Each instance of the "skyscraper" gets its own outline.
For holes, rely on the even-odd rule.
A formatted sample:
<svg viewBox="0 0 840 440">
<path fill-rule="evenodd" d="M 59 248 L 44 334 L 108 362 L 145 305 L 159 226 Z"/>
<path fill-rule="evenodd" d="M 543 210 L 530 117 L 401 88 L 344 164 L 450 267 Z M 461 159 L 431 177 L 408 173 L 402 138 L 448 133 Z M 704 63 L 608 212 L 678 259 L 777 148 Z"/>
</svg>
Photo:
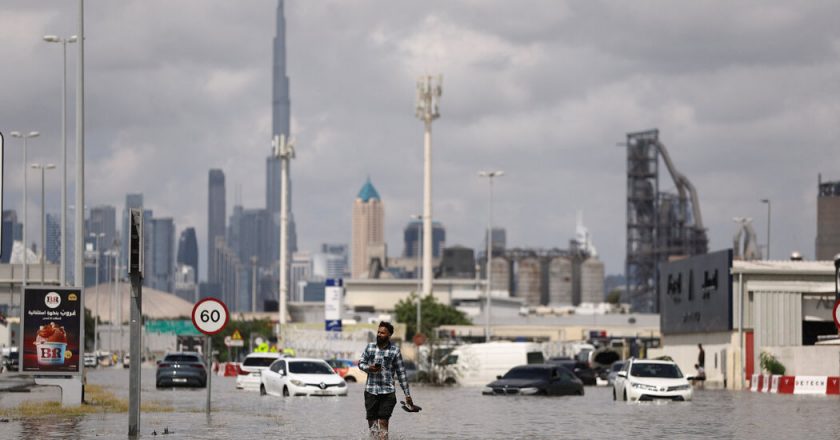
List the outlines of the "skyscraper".
<svg viewBox="0 0 840 440">
<path fill-rule="evenodd" d="M 5 263 L 9 262 L 13 247 L 13 242 L 20 239 L 22 232 L 22 228 L 20 223 L 18 223 L 16 211 L 12 210 L 4 210 L 2 213 L 2 244 L 0 244 L 2 250 L 0 253 L 0 262 Z"/>
<path fill-rule="evenodd" d="M 116 207 L 108 205 L 99 205 L 90 209 L 87 223 L 86 234 L 88 234 L 87 240 L 94 246 L 94 250 L 98 256 L 99 261 L 104 263 L 99 265 L 99 276 L 101 280 L 107 279 L 107 274 L 111 272 L 104 262 L 105 260 L 104 252 L 112 248 L 117 237 L 116 222 Z M 90 237 L 93 233 L 97 237 Z"/>
<path fill-rule="evenodd" d="M 217 254 L 214 249 L 217 238 L 225 238 L 226 209 L 225 194 L 225 177 L 223 171 L 219 169 L 209 169 L 208 194 L 208 237 L 207 241 L 208 245 L 208 281 L 214 283 L 219 281 L 217 270 L 216 257 Z"/>
<path fill-rule="evenodd" d="M 151 220 L 151 230 L 147 232 L 152 234 L 150 254 L 151 260 L 151 269 L 150 273 L 145 274 L 144 278 L 148 278 L 148 285 L 152 288 L 167 292 L 174 292 L 174 284 L 175 278 L 174 273 L 176 265 L 174 260 L 175 254 L 175 226 L 172 218 L 159 218 Z"/>
<path fill-rule="evenodd" d="M 199 258 L 196 231 L 193 227 L 188 227 L 181 232 L 178 245 L 176 263 L 180 266 L 188 266 L 192 268 L 191 276 L 193 276 L 192 283 L 195 284 L 198 282 L 198 264 Z"/>
<path fill-rule="evenodd" d="M 368 178 L 358 194 L 354 202 L 352 218 L 352 235 L 351 274 L 352 278 L 363 277 L 368 273 L 371 257 L 377 256 L 381 258 L 385 257 L 383 250 L 385 245 L 384 238 L 384 208 L 378 193 Z M 380 262 L 384 264 L 385 260 Z"/>
<path fill-rule="evenodd" d="M 60 248 L 60 216 L 53 214 L 46 214 L 46 233 L 45 256 L 48 262 L 56 264 L 60 262 L 61 249 Z"/>
<path fill-rule="evenodd" d="M 272 109 L 273 116 L 272 129 L 272 137 L 282 135 L 288 139 L 290 135 L 290 111 L 289 80 L 286 67 L 285 21 L 283 9 L 285 1 L 279 0 L 276 15 L 276 35 L 273 41 L 273 64 Z M 279 260 L 280 201 L 281 187 L 281 160 L 272 155 L 266 158 L 266 209 L 270 213 L 273 223 L 268 240 L 270 247 L 272 260 Z M 289 256 L 297 250 L 296 228 L 292 211 L 291 182 L 289 190 L 288 207 L 289 211 L 288 226 L 288 238 Z"/>
</svg>

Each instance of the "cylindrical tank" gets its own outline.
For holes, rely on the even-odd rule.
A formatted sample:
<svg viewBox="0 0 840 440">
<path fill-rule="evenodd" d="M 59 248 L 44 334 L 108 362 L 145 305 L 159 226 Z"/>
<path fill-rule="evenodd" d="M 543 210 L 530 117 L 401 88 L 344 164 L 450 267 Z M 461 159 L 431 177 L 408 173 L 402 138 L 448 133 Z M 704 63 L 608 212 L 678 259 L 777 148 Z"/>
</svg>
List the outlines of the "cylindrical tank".
<svg viewBox="0 0 840 440">
<path fill-rule="evenodd" d="M 549 305 L 553 306 L 572 305 L 572 265 L 571 260 L 567 257 L 554 257 L 549 264 L 549 275 L 548 279 Z"/>
<path fill-rule="evenodd" d="M 524 299 L 526 304 L 530 306 L 536 306 L 540 305 L 541 289 L 541 271 L 539 259 L 532 257 L 527 257 L 519 261 L 516 282 L 516 296 Z"/>
<path fill-rule="evenodd" d="M 503 257 L 496 256 L 492 258 L 491 263 L 492 272 L 491 283 L 491 291 L 501 291 L 509 293 L 510 287 L 510 266 L 508 260 Z"/>
<path fill-rule="evenodd" d="M 590 257 L 581 264 L 581 303 L 599 303 L 604 302 L 604 278 L 605 270 L 603 262 Z"/>
</svg>

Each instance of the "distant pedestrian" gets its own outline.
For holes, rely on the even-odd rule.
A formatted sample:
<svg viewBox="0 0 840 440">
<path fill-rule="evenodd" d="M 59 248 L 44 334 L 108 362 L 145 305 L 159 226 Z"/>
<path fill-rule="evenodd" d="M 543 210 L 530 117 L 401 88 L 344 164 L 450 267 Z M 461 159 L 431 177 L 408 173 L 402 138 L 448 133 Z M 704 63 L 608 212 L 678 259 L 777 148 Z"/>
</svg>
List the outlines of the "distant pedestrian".
<svg viewBox="0 0 840 440">
<path fill-rule="evenodd" d="M 396 396 L 394 384 L 394 375 L 398 379 L 408 406 L 413 408 L 413 403 L 410 393 L 404 365 L 399 347 L 390 342 L 394 330 L 393 325 L 388 322 L 381 321 L 378 328 L 376 342 L 368 344 L 362 354 L 359 364 L 359 368 L 368 374 L 364 394 L 367 422 L 372 435 L 378 434 L 379 439 L 388 439 L 389 420 L 396 405 Z"/>
<path fill-rule="evenodd" d="M 698 350 L 699 348 L 698 359 L 697 364 L 701 367 L 705 367 L 705 352 L 702 345 L 698 343 Z"/>
<path fill-rule="evenodd" d="M 705 371 L 704 367 L 699 365 L 700 364 L 695 364 L 694 366 L 696 370 L 696 374 L 692 381 L 692 385 L 697 385 L 701 388 L 703 388 L 706 377 Z"/>
</svg>

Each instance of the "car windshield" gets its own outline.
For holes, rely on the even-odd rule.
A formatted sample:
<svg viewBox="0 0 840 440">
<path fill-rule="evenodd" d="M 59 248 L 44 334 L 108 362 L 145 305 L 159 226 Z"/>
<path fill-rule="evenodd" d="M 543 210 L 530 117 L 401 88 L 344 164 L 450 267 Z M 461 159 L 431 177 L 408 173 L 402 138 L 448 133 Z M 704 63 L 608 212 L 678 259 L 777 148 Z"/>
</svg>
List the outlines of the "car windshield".
<svg viewBox="0 0 840 440">
<path fill-rule="evenodd" d="M 297 361 L 289 363 L 289 370 L 291 373 L 302 374 L 334 374 L 334 372 L 326 363 L 311 361 Z"/>
<path fill-rule="evenodd" d="M 518 367 L 511 370 L 504 375 L 502 379 L 545 379 L 549 377 L 550 370 L 543 368 L 529 368 L 527 367 L 521 368 Z"/>
<path fill-rule="evenodd" d="M 267 367 L 271 365 L 277 358 L 263 357 L 246 357 L 245 361 L 243 362 L 243 366 L 252 367 Z"/>
<path fill-rule="evenodd" d="M 197 356 L 193 355 L 176 354 L 178 355 L 167 355 L 164 360 L 166 362 L 202 362 Z"/>
<path fill-rule="evenodd" d="M 674 364 L 642 363 L 634 363 L 631 368 L 631 375 L 636 377 L 653 378 L 683 378 L 682 374 L 678 367 Z"/>
</svg>

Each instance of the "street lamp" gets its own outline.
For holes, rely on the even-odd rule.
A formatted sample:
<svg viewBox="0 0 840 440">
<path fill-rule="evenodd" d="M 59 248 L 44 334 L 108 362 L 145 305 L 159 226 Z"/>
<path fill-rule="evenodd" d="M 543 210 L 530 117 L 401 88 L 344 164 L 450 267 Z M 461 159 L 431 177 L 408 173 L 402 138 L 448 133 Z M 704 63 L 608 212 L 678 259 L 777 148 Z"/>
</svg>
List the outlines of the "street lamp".
<svg viewBox="0 0 840 440">
<path fill-rule="evenodd" d="M 416 314 L 417 328 L 416 333 L 421 333 L 421 300 L 423 296 L 421 292 L 421 282 L 422 278 L 420 277 L 421 263 L 421 253 L 423 216 L 419 214 L 409 216 L 413 219 L 417 221 L 417 236 L 415 241 L 416 245 L 415 250 L 417 254 L 416 272 L 417 282 L 417 309 Z"/>
<path fill-rule="evenodd" d="M 23 134 L 13 130 L 10 134 L 14 137 L 23 139 L 23 178 L 24 182 L 23 189 L 23 219 L 22 230 L 23 252 L 23 272 L 22 285 L 25 287 L 27 283 L 27 240 L 26 234 L 27 218 L 27 165 L 27 139 L 37 137 L 41 134 L 36 131 L 32 131 L 27 134 Z"/>
<path fill-rule="evenodd" d="M 767 204 L 767 245 L 766 243 L 767 250 L 767 254 L 766 259 L 770 261 L 770 249 L 771 213 L 771 201 L 768 199 L 761 199 L 761 202 Z"/>
<path fill-rule="evenodd" d="M 487 279 L 485 291 L 486 295 L 485 326 L 485 341 L 490 342 L 490 316 L 491 298 L 490 298 L 492 274 L 492 252 L 493 202 L 493 181 L 495 177 L 500 177 L 504 175 L 504 171 L 498 170 L 496 171 L 480 171 L 478 176 L 488 178 L 489 184 L 489 212 L 486 244 L 487 248 L 486 255 L 486 273 Z"/>
<path fill-rule="evenodd" d="M 62 83 L 62 175 L 61 209 L 60 242 L 60 286 L 66 285 L 66 276 L 65 272 L 67 247 L 66 249 L 66 222 L 67 200 L 67 172 L 66 111 L 67 92 L 66 88 L 67 78 L 66 47 L 67 43 L 73 43 L 77 41 L 76 35 L 64 39 L 54 35 L 47 35 L 43 37 L 44 41 L 51 43 L 62 43 L 62 51 L 63 74 Z"/>
<path fill-rule="evenodd" d="M 101 290 L 100 287 L 100 239 L 104 237 L 106 233 L 90 233 L 89 236 L 95 240 L 96 271 L 96 290 L 97 294 L 96 296 L 94 328 L 94 352 L 98 352 L 98 337 L 99 317 L 100 313 L 99 306 L 99 298 Z"/>
<path fill-rule="evenodd" d="M 41 275 L 41 284 L 45 284 L 45 258 L 46 238 L 45 229 L 46 231 L 45 212 L 45 170 L 56 168 L 54 164 L 36 164 L 31 165 L 32 169 L 41 169 L 41 249 L 40 255 Z"/>
<path fill-rule="evenodd" d="M 436 79 L 430 76 L 422 76 L 417 83 L 417 92 L 416 115 L 424 124 L 424 147 L 423 228 L 424 232 L 423 243 L 423 295 L 430 295 L 433 289 L 432 270 L 432 234 L 432 167 L 431 162 L 432 158 L 431 139 L 432 122 L 440 116 L 439 109 L 440 98 L 442 94 L 442 77 L 438 75 Z"/>
</svg>

